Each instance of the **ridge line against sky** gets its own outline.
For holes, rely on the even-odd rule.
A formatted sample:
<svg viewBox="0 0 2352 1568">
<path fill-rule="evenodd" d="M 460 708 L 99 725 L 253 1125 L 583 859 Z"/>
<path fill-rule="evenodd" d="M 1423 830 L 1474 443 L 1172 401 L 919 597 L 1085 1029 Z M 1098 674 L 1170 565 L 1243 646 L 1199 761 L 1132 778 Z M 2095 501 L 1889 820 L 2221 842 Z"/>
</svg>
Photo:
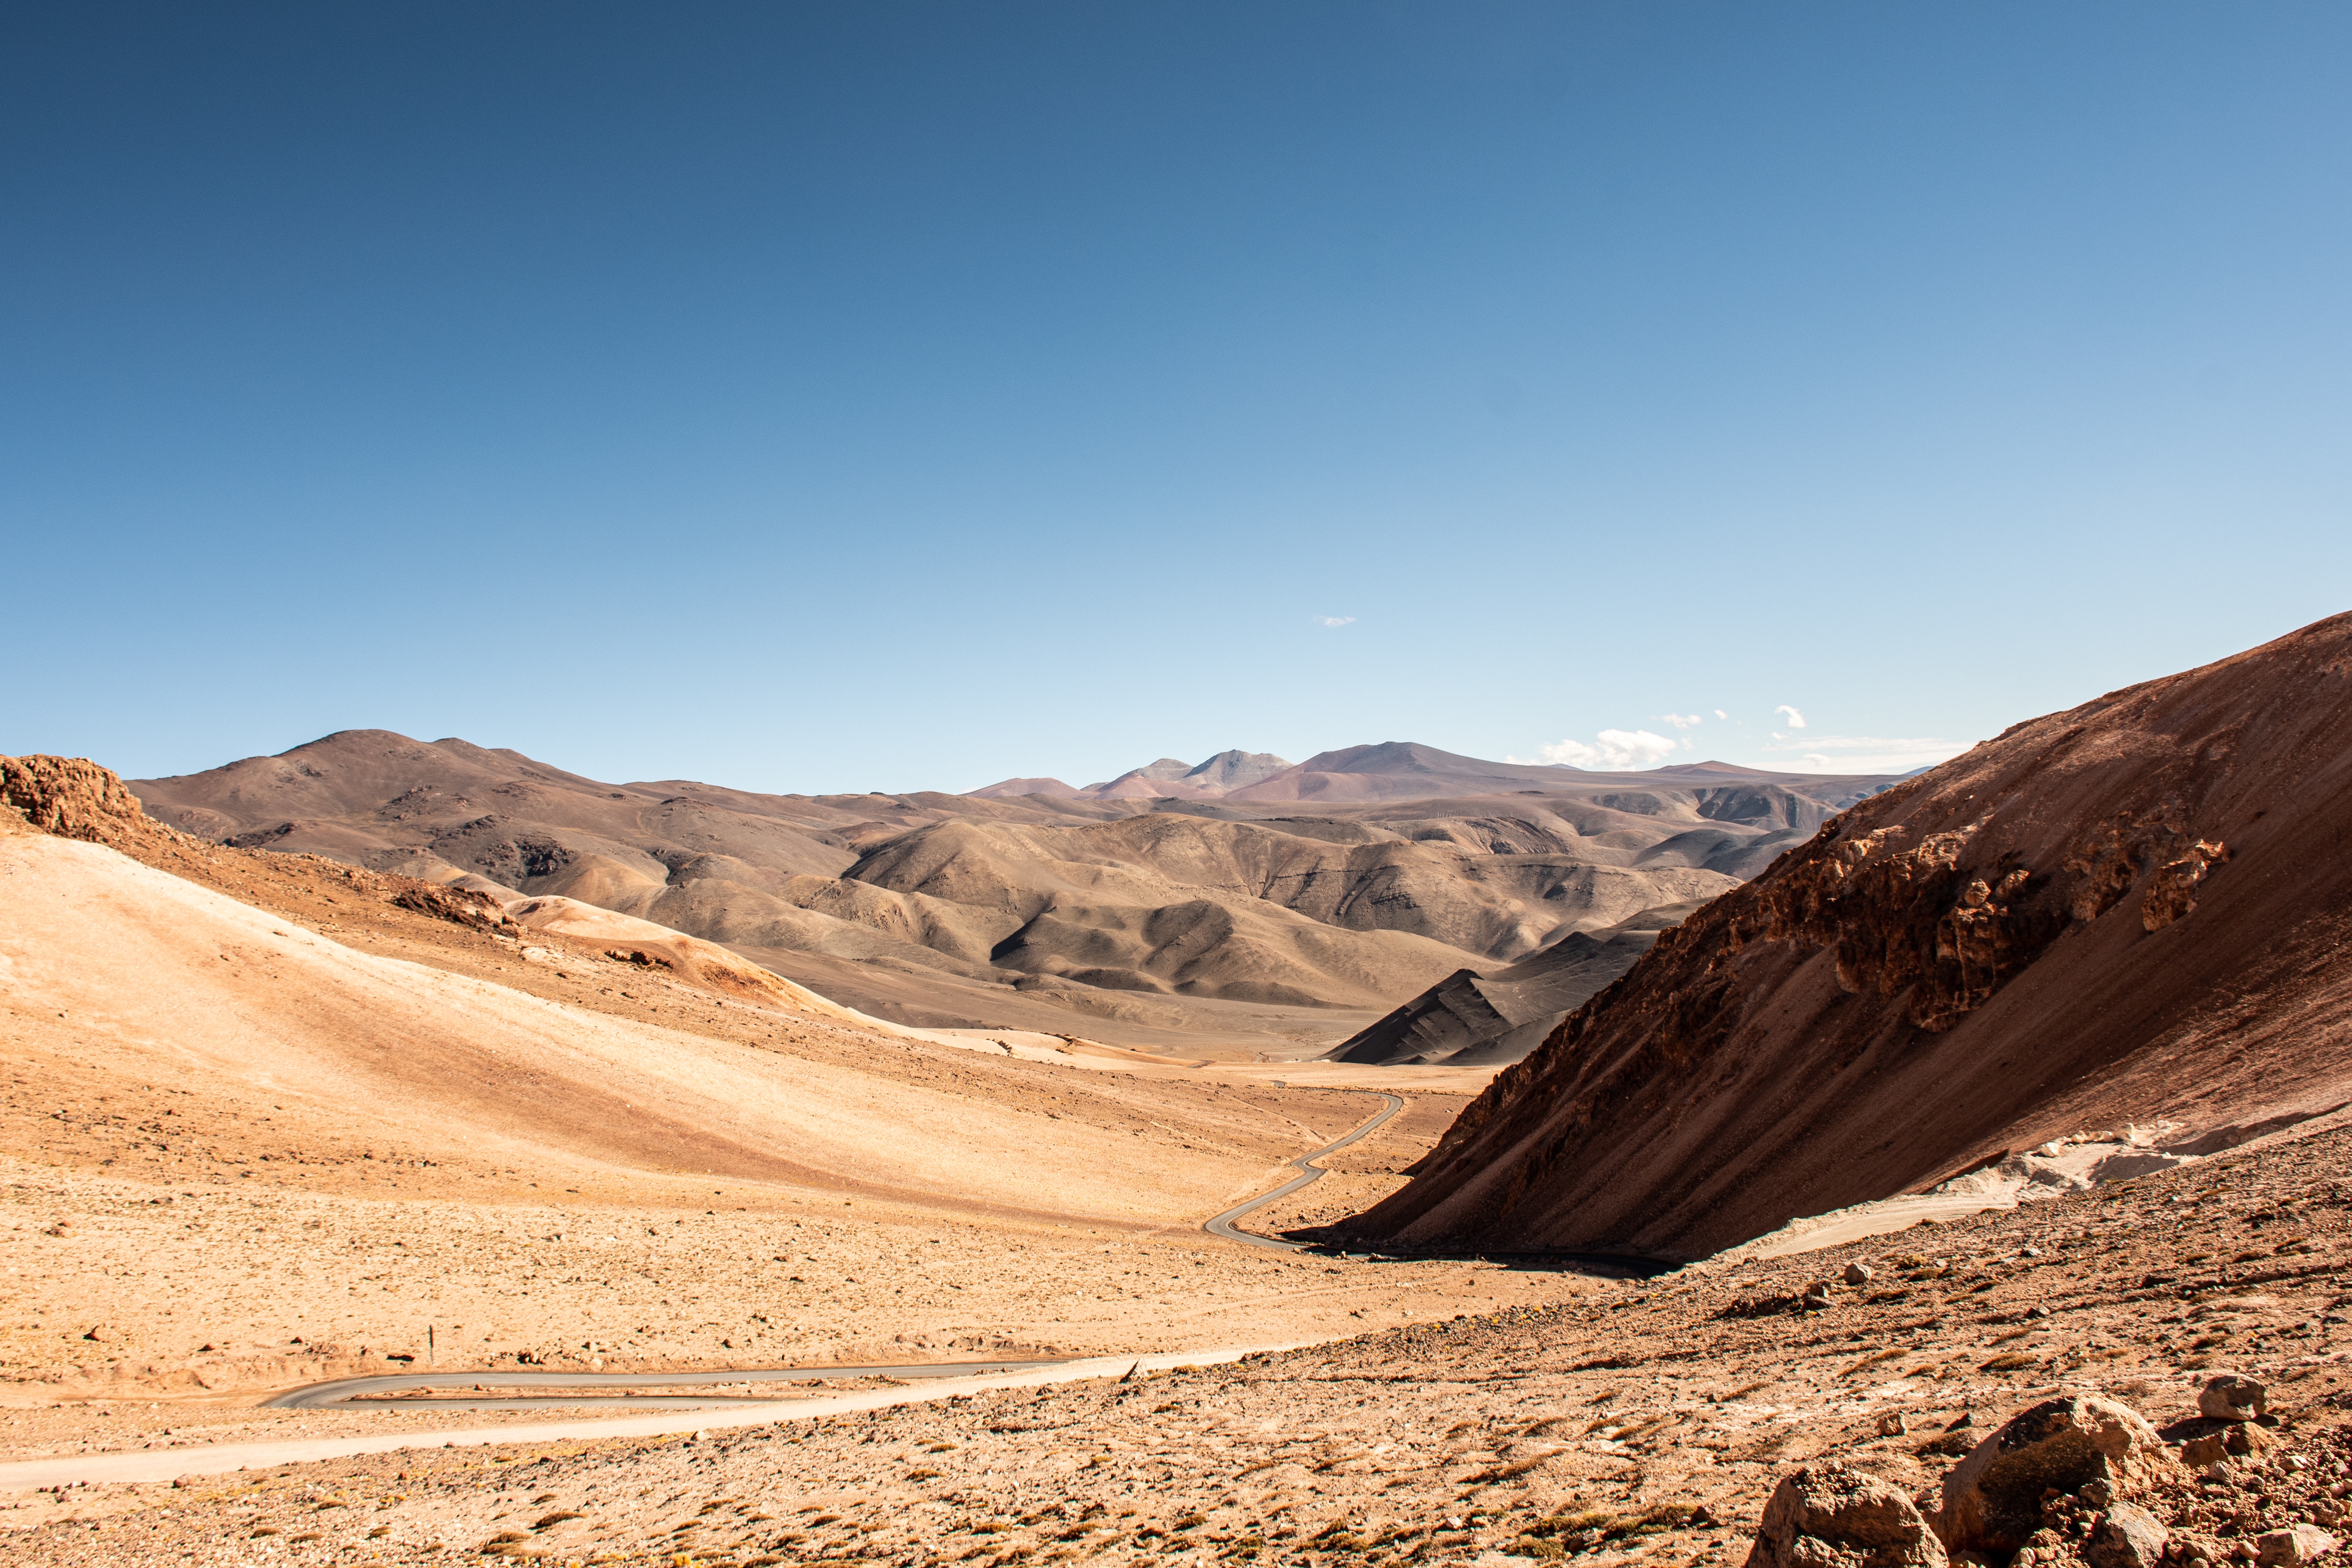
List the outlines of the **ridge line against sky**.
<svg viewBox="0 0 2352 1568">
<path fill-rule="evenodd" d="M 358 726 L 508 746 L 602 778 L 699 777 L 761 791 L 962 788 L 1044 771 L 1075 781 L 1239 744 L 1295 756 L 1401 735 L 1465 755 L 1902 772 L 2027 718 L 2242 649 L 2340 609 L 2352 568 L 2352 12 L 2328 5 L 1823 4 L 1081 6 L 420 5 L 22 7 L 0 19 L 0 529 L 23 678 L 0 707 L 0 751 L 85 753 L 136 777 L 193 772 Z"/>
</svg>

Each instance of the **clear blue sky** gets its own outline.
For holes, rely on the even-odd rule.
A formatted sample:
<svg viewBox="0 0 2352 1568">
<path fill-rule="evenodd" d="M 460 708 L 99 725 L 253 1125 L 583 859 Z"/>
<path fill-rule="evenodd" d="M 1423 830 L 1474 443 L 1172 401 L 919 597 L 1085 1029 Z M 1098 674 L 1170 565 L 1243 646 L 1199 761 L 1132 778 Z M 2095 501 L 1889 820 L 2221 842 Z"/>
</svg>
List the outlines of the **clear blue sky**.
<svg viewBox="0 0 2352 1568">
<path fill-rule="evenodd" d="M 604 778 L 688 776 L 772 790 L 968 788 L 1013 773 L 1092 781 L 1155 757 L 1412 739 L 1484 756 L 1592 755 L 1604 731 L 1691 739 L 1687 759 L 1896 758 L 2242 647 L 2352 604 L 2352 6 L 1928 4 L 446 5 L 8 5 L 0 12 L 0 564 L 10 631 L 0 751 L 87 753 L 132 774 L 190 771 L 362 725 L 513 747 Z"/>
</svg>

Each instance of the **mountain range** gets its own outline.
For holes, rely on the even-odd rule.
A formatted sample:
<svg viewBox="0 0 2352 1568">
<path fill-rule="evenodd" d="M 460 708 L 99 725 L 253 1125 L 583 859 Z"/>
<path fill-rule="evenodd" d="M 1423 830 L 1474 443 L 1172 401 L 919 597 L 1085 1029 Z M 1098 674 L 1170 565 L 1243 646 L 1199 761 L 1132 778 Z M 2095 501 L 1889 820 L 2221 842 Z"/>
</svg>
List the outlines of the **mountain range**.
<svg viewBox="0 0 2352 1568">
<path fill-rule="evenodd" d="M 1009 798 L 1032 795 L 1067 799 L 1220 798 L 1288 771 L 1294 765 L 1276 755 L 1227 750 L 1193 765 L 1165 757 L 1105 782 L 1076 789 L 1053 777 L 1008 779 L 969 793 L 980 798 Z"/>
<path fill-rule="evenodd" d="M 562 895 L 722 943 L 828 998 L 900 1024 L 1029 1028 L 1160 1047 L 1290 1054 L 1342 1042 L 1414 994 L 1458 973 L 1511 967 L 1574 933 L 1616 930 L 1644 910 L 1698 903 L 1749 877 L 1834 811 L 1892 780 L 1771 773 L 1716 763 L 1616 774 L 1487 762 L 1405 742 L 1349 748 L 1297 763 L 1234 750 L 1192 766 L 1167 759 L 1084 792 L 996 784 L 975 794 L 768 795 L 681 780 L 610 784 L 504 750 L 362 729 L 186 776 L 131 782 L 148 812 L 176 828 L 241 847 L 307 851 L 376 869 L 509 894 Z"/>
</svg>

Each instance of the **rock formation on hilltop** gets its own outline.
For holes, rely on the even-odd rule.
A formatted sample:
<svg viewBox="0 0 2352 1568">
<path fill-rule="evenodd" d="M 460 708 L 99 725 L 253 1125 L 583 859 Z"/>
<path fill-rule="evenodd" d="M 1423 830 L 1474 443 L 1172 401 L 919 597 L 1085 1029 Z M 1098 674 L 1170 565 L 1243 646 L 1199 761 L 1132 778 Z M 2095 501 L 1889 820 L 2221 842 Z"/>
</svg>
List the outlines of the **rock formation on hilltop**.
<svg viewBox="0 0 2352 1568">
<path fill-rule="evenodd" d="M 1403 1243 L 1620 1249 L 1698 1257 L 1804 1215 L 1931 1184 L 1986 1160 L 2084 1128 L 2168 1123 L 2212 1142 L 2352 1100 L 2352 616 L 2346 615 L 2226 660 L 2027 722 L 1936 769 L 1863 802 L 1673 931 L 1469 1108 L 1402 1191 L 1348 1224 L 1350 1236 Z"/>
<path fill-rule="evenodd" d="M 0 757 L 0 805 L 14 807 L 30 826 L 56 837 L 122 847 L 132 842 L 161 838 L 170 831 L 147 816 L 141 802 L 114 773 L 87 759 L 38 755 Z"/>
</svg>

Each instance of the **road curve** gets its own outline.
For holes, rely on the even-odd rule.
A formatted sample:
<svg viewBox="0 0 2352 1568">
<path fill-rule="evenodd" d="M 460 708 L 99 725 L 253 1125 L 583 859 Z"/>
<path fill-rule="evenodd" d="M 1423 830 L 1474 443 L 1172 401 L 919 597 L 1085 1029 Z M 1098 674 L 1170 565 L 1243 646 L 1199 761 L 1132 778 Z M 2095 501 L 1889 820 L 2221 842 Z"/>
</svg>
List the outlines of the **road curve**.
<svg viewBox="0 0 2352 1568">
<path fill-rule="evenodd" d="M 1307 1246 L 1237 1230 L 1234 1222 L 1257 1209 L 1317 1181 L 1328 1173 L 1312 1162 L 1359 1141 L 1386 1122 L 1405 1106 L 1400 1096 L 1370 1090 L 1354 1089 L 1332 1089 L 1328 1092 L 1376 1093 L 1386 1102 L 1386 1107 L 1340 1139 L 1286 1163 L 1303 1173 L 1275 1190 L 1230 1209 L 1203 1223 L 1203 1230 L 1223 1238 L 1277 1250 L 1301 1250 Z"/>
<path fill-rule="evenodd" d="M 361 1400 L 372 1405 L 391 1404 L 383 1396 L 415 1389 L 490 1387 L 635 1388 L 757 1382 L 810 1382 L 838 1378 L 888 1377 L 901 1379 L 949 1378 L 1040 1369 L 1063 1364 L 1057 1360 L 1003 1360 L 938 1363 L 727 1369 L 685 1373 L 616 1373 L 551 1372 L 436 1372 L 363 1376 L 306 1385 L 262 1402 L 265 1408 L 318 1409 Z M 677 1409 L 746 1404 L 774 1404 L 773 1397 L 716 1394 L 635 1397 L 617 1393 L 611 1394 L 490 1396 L 480 1399 L 400 1403 L 394 1407 L 447 1409 L 585 1406 L 625 1404 L 634 1408 Z"/>
<path fill-rule="evenodd" d="M 1246 1355 L 1290 1351 L 1311 1342 L 1294 1341 L 1070 1361 L 1030 1371 L 930 1381 L 920 1386 L 886 1387 L 712 1410 L 530 1423 L 470 1429 L 440 1427 L 341 1437 L 191 1445 L 184 1447 L 79 1455 L 0 1463 L 0 1495 L 72 1483 L 143 1483 L 398 1450 L 535 1444 L 724 1430 L 918 1405 L 999 1389 L 1026 1388 L 1237 1361 Z"/>
</svg>

